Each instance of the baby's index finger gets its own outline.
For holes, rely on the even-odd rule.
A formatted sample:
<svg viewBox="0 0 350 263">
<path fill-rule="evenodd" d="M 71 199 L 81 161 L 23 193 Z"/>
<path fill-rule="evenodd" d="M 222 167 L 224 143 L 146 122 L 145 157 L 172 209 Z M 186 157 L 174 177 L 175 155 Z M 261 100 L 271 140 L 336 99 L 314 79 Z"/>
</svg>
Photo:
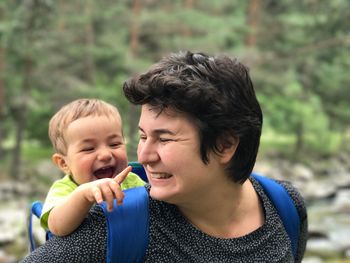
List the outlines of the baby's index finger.
<svg viewBox="0 0 350 263">
<path fill-rule="evenodd" d="M 95 186 L 92 191 L 94 196 L 95 201 L 99 204 L 101 204 L 103 201 L 102 193 L 101 193 L 100 189 L 96 186 Z"/>
<path fill-rule="evenodd" d="M 127 167 L 115 177 L 112 179 L 119 184 L 121 184 L 126 178 L 129 173 L 130 171 L 131 173 L 132 168 L 133 167 L 129 166 Z"/>
</svg>

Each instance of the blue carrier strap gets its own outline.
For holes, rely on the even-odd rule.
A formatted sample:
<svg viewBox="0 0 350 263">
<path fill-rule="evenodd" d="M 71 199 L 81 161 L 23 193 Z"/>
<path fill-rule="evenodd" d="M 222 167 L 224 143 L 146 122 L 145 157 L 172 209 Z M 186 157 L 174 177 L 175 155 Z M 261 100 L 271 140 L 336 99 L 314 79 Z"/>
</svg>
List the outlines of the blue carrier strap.
<svg viewBox="0 0 350 263">
<path fill-rule="evenodd" d="M 28 230 L 28 234 L 30 245 L 30 252 L 34 251 L 36 247 L 36 246 L 33 234 L 32 225 L 33 225 L 32 220 L 33 215 L 37 217 L 37 218 L 41 218 L 40 217 L 42 210 L 43 205 L 42 202 L 38 201 L 36 201 L 32 203 L 31 208 L 29 214 Z"/>
<path fill-rule="evenodd" d="M 117 207 L 115 199 L 114 208 L 111 213 L 107 211 L 107 207 L 104 201 L 101 206 L 107 219 L 108 234 L 107 239 L 108 240 L 107 247 L 107 262 L 129 263 L 142 262 L 145 255 L 148 244 L 149 222 L 149 216 L 148 205 L 149 201 L 148 193 L 144 186 L 131 188 L 124 191 L 125 196 L 122 204 Z"/>
<path fill-rule="evenodd" d="M 269 199 L 270 199 L 277 211 L 282 221 L 291 242 L 292 250 L 295 259 L 297 255 L 299 235 L 300 225 L 300 220 L 299 215 L 295 206 L 289 194 L 285 188 L 274 180 L 254 173 L 252 173 L 253 178 L 254 178 L 260 183 Z"/>
</svg>

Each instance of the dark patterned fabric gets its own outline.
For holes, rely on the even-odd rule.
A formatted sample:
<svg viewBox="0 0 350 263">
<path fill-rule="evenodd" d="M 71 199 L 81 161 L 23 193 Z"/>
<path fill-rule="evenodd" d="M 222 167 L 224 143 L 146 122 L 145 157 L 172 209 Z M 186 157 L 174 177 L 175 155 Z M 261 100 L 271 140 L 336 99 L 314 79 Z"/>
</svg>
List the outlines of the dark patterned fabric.
<svg viewBox="0 0 350 263">
<path fill-rule="evenodd" d="M 265 213 L 265 224 L 254 232 L 240 238 L 226 239 L 215 238 L 207 235 L 190 224 L 179 212 L 175 206 L 150 199 L 150 231 L 149 244 L 144 262 L 150 263 L 185 262 L 271 262 L 301 262 L 301 257 L 304 253 L 307 237 L 307 215 L 304 201 L 296 189 L 290 184 L 286 182 L 279 182 L 287 188 L 296 206 L 301 220 L 301 230 L 298 253 L 298 258 L 294 261 L 288 236 L 276 211 L 258 183 L 252 179 L 253 184 L 261 199 Z M 89 216 L 75 233 L 63 238 L 54 238 L 50 240 L 27 257 L 23 262 L 106 262 L 106 221 L 102 211 L 97 207 L 91 211 Z M 61 239 L 66 240 L 61 243 Z"/>
</svg>

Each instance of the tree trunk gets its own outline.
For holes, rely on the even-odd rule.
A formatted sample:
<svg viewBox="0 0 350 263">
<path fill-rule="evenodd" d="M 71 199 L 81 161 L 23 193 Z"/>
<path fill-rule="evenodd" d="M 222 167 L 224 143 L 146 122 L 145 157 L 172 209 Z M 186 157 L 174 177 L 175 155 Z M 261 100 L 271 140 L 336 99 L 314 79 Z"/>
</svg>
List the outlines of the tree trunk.
<svg viewBox="0 0 350 263">
<path fill-rule="evenodd" d="M 0 48 L 0 160 L 4 159 L 4 150 L 3 146 L 4 134 L 4 125 L 1 125 L 1 123 L 4 123 L 4 118 L 5 118 L 4 114 L 5 102 L 5 85 L 4 80 L 5 60 L 5 50 L 1 45 Z M 2 11 L 0 7 L 0 22 L 3 16 L 3 9 Z"/>
<path fill-rule="evenodd" d="M 248 25 L 250 29 L 250 31 L 248 35 L 245 40 L 245 45 L 248 47 L 252 47 L 256 45 L 256 35 L 258 23 L 259 22 L 258 15 L 259 12 L 258 11 L 261 5 L 261 0 L 251 0 L 248 7 L 247 22 Z"/>
<path fill-rule="evenodd" d="M 131 54 L 133 58 L 134 58 L 138 57 L 139 45 L 139 23 L 138 18 L 140 14 L 141 10 L 141 1 L 139 0 L 135 0 L 133 1 L 132 12 L 132 21 L 130 33 L 130 42 Z"/>
<path fill-rule="evenodd" d="M 296 141 L 294 149 L 294 152 L 292 157 L 294 161 L 297 161 L 304 148 L 304 127 L 302 121 L 298 123 L 295 133 L 296 137 Z"/>
<path fill-rule="evenodd" d="M 190 28 L 186 25 L 182 25 L 181 29 L 182 33 L 183 36 L 187 38 L 191 38 L 192 36 L 192 32 Z M 192 9 L 193 7 L 193 0 L 184 0 L 184 8 L 187 9 Z"/>
<path fill-rule="evenodd" d="M 137 59 L 139 51 L 139 22 L 138 18 L 141 12 L 142 5 L 140 0 L 134 0 L 132 8 L 132 20 L 130 32 L 130 50 L 132 59 Z M 128 120 L 129 128 L 128 132 L 129 144 L 129 153 L 130 159 L 136 159 L 136 149 L 137 147 L 136 142 L 134 142 L 135 135 L 138 130 L 138 119 L 139 119 L 137 107 L 131 104 L 129 108 Z"/>
<path fill-rule="evenodd" d="M 312 70 L 308 65 L 307 63 L 303 64 L 299 67 L 300 82 L 302 86 L 303 90 L 300 95 L 300 100 L 307 104 L 308 101 L 309 91 L 311 83 L 309 78 L 310 74 L 310 70 Z M 295 130 L 296 142 L 295 141 L 294 153 L 293 157 L 296 162 L 299 158 L 300 154 L 304 151 L 305 147 L 305 139 L 304 132 L 305 134 L 304 120 L 300 119 Z"/>
<path fill-rule="evenodd" d="M 95 63 L 92 50 L 94 46 L 95 40 L 95 34 L 93 25 L 91 19 L 91 15 L 93 7 L 93 1 L 89 0 L 85 3 L 85 14 L 87 18 L 85 29 L 85 43 L 87 52 L 86 53 L 85 66 L 87 70 L 87 75 L 86 75 L 88 79 L 91 83 L 95 83 L 95 74 L 96 70 Z"/>
<path fill-rule="evenodd" d="M 27 103 L 31 86 L 31 82 L 33 66 L 32 58 L 28 57 L 24 59 L 24 69 L 23 86 L 22 91 L 23 89 L 22 97 L 19 103 L 14 110 L 16 111 L 16 130 L 15 147 L 13 151 L 13 155 L 12 162 L 10 170 L 10 174 L 11 178 L 15 179 L 19 179 L 20 175 L 22 162 L 21 158 L 23 137 L 26 125 L 27 108 Z"/>
<path fill-rule="evenodd" d="M 23 133 L 25 125 L 24 122 L 25 120 L 24 116 L 24 112 L 21 112 L 16 119 L 15 127 L 16 129 L 15 146 L 13 150 L 12 165 L 11 163 L 10 171 L 10 175 L 13 179 L 17 180 L 20 178 L 21 162 L 21 149 L 23 137 Z M 23 111 L 24 109 L 20 110 Z"/>
</svg>

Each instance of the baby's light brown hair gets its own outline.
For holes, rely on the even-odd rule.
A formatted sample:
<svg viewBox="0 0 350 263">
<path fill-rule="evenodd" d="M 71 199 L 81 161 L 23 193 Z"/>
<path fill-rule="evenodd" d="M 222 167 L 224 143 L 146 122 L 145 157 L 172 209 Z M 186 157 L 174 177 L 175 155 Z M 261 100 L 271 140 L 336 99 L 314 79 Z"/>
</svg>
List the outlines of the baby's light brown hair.
<svg viewBox="0 0 350 263">
<path fill-rule="evenodd" d="M 70 123 L 80 118 L 91 116 L 104 116 L 114 118 L 120 122 L 122 128 L 122 121 L 121 117 L 117 108 L 110 104 L 104 101 L 98 99 L 94 99 L 82 98 L 73 101 L 63 106 L 59 111 L 54 114 L 49 123 L 49 127 L 48 134 L 55 151 L 58 153 L 65 155 L 67 150 L 67 146 L 65 138 L 65 132 Z"/>
</svg>

